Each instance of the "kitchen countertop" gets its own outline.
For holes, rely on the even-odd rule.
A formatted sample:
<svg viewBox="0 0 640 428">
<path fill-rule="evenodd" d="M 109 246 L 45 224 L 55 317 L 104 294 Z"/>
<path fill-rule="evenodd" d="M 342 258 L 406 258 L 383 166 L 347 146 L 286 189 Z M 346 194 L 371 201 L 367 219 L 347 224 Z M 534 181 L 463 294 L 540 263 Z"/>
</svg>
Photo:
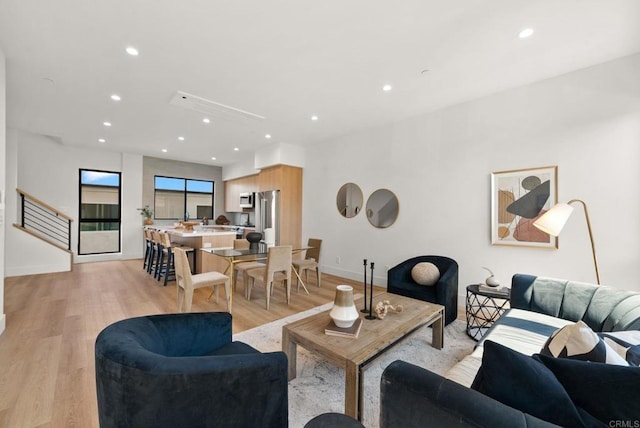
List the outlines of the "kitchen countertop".
<svg viewBox="0 0 640 428">
<path fill-rule="evenodd" d="M 255 229 L 255 226 L 233 225 L 210 225 L 206 226 L 202 226 L 205 228 L 213 228 L 211 227 L 219 228 L 238 229 Z"/>
<path fill-rule="evenodd" d="M 210 236 L 231 235 L 235 235 L 235 231 L 210 231 L 206 230 L 202 231 L 189 231 L 182 229 L 169 228 L 165 230 L 169 234 L 181 237 L 201 237 Z"/>
</svg>

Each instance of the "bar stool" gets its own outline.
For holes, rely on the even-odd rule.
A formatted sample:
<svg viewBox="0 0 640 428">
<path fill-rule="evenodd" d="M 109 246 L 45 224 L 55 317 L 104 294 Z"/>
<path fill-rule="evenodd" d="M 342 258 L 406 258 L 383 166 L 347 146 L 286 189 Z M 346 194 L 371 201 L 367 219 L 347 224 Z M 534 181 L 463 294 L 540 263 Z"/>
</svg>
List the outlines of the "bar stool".
<svg viewBox="0 0 640 428">
<path fill-rule="evenodd" d="M 162 254 L 161 247 L 161 239 L 158 231 L 152 228 L 149 232 L 151 237 L 151 249 L 147 266 L 147 273 L 153 274 L 155 278 L 157 272 L 158 258 L 159 255 Z"/>
<path fill-rule="evenodd" d="M 145 242 L 146 247 L 145 252 L 143 265 L 143 269 L 147 270 L 152 258 L 152 253 L 154 244 L 153 243 L 153 238 L 151 232 L 148 228 L 144 228 L 143 231 Z"/>
<path fill-rule="evenodd" d="M 164 286 L 166 286 L 170 276 L 172 275 L 175 280 L 175 264 L 173 248 L 179 248 L 188 254 L 192 254 L 194 262 L 194 268 L 195 266 L 195 252 L 194 248 L 180 245 L 176 246 L 171 242 L 169 234 L 165 232 L 160 233 L 161 245 L 161 250 L 162 254 L 159 259 L 159 264 L 157 268 L 157 280 L 159 281 L 163 280 Z"/>
</svg>

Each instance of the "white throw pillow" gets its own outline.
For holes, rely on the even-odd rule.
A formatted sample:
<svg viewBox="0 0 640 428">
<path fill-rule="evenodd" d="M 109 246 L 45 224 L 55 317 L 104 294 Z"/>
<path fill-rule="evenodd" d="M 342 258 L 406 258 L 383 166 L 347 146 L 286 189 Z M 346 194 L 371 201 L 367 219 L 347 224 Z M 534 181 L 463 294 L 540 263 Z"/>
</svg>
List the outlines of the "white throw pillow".
<svg viewBox="0 0 640 428">
<path fill-rule="evenodd" d="M 412 268 L 411 273 L 412 279 L 418 284 L 428 286 L 432 286 L 436 284 L 440 277 L 440 273 L 438 268 L 433 263 L 427 262 L 419 262 Z"/>
<path fill-rule="evenodd" d="M 640 366 L 640 331 L 636 330 L 629 331 L 606 332 L 598 333 L 598 336 L 604 340 L 604 342 L 612 348 L 631 365 Z"/>
</svg>

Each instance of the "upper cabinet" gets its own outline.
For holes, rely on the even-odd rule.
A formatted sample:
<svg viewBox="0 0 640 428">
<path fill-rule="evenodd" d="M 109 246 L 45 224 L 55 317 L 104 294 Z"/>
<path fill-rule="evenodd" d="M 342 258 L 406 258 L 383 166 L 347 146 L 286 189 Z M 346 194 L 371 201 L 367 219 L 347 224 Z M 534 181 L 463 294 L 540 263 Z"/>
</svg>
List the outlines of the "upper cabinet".
<svg viewBox="0 0 640 428">
<path fill-rule="evenodd" d="M 259 190 L 257 186 L 257 179 L 258 175 L 253 175 L 232 180 L 224 181 L 225 195 L 225 212 L 241 212 L 244 210 L 240 206 L 240 194 L 249 192 L 251 193 L 256 192 Z"/>
</svg>

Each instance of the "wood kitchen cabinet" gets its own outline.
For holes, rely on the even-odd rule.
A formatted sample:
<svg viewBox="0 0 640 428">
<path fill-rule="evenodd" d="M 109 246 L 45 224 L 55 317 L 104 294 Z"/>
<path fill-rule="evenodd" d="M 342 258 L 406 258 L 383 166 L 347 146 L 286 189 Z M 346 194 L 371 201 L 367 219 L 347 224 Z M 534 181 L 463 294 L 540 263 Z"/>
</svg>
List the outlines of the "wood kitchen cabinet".
<svg viewBox="0 0 640 428">
<path fill-rule="evenodd" d="M 243 212 L 239 205 L 239 194 L 245 192 L 255 192 L 275 190 L 280 190 L 280 245 L 287 245 L 300 246 L 302 237 L 302 185 L 303 179 L 302 168 L 285 165 L 279 165 L 261 169 L 259 174 L 232 180 L 225 181 L 225 212 Z"/>
<path fill-rule="evenodd" d="M 210 232 L 196 232 L 192 233 L 184 232 L 171 232 L 171 241 L 176 244 L 188 246 L 195 249 L 196 263 L 196 273 L 208 272 L 214 270 L 224 272 L 227 263 L 220 257 L 201 252 L 199 248 L 232 248 L 236 237 L 234 232 L 224 229 L 214 230 Z M 205 262 L 204 256 L 210 256 Z"/>
<path fill-rule="evenodd" d="M 259 191 L 280 190 L 280 245 L 285 245 L 300 246 L 302 237 L 302 187 L 303 179 L 302 168 L 294 167 L 286 165 L 278 165 L 271 167 L 262 169 L 257 178 L 257 186 Z"/>
<path fill-rule="evenodd" d="M 240 194 L 248 192 L 252 193 L 258 191 L 257 180 L 258 175 L 253 175 L 232 180 L 224 181 L 225 201 L 225 212 L 243 212 L 243 208 L 240 207 Z"/>
</svg>

